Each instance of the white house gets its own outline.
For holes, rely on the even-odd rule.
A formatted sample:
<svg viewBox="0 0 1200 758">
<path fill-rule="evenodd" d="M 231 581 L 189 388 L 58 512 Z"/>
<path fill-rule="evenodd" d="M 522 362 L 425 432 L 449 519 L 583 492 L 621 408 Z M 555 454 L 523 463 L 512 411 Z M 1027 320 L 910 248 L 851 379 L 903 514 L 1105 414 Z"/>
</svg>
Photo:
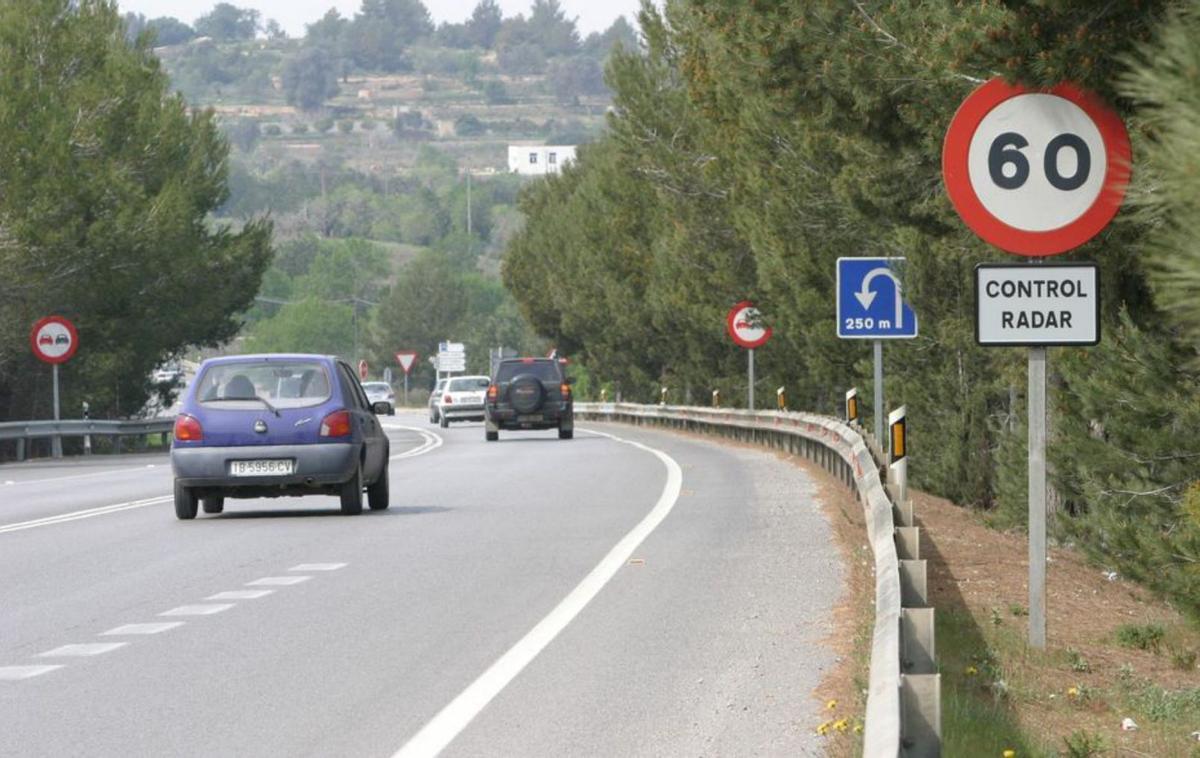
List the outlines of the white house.
<svg viewBox="0 0 1200 758">
<path fill-rule="evenodd" d="M 538 175 L 555 174 L 559 172 L 565 164 L 573 162 L 575 158 L 576 146 L 550 146 L 532 145 L 524 146 L 510 145 L 508 149 L 508 165 L 510 171 L 523 175 Z"/>
</svg>

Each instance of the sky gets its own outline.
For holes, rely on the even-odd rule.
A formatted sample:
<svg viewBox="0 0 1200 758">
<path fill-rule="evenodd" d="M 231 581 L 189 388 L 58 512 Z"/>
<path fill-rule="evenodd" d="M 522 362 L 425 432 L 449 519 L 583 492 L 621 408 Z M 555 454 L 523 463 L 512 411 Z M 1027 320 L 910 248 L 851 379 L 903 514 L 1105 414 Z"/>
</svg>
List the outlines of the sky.
<svg viewBox="0 0 1200 758">
<path fill-rule="evenodd" d="M 361 0 L 226 0 L 238 7 L 259 10 L 263 20 L 276 19 L 292 37 L 303 36 L 306 24 L 317 20 L 333 6 L 345 17 L 353 16 L 361 5 Z M 576 18 L 581 35 L 585 36 L 594 31 L 603 31 L 620 15 L 624 15 L 636 28 L 636 14 L 640 5 L 639 0 L 559 0 L 566 16 Z M 147 17 L 172 16 L 190 24 L 199 16 L 206 14 L 220 0 L 118 0 L 122 12 L 142 13 Z M 460 22 L 469 17 L 478 0 L 423 0 L 436 22 Z M 497 0 L 505 17 L 528 13 L 533 0 Z"/>
</svg>

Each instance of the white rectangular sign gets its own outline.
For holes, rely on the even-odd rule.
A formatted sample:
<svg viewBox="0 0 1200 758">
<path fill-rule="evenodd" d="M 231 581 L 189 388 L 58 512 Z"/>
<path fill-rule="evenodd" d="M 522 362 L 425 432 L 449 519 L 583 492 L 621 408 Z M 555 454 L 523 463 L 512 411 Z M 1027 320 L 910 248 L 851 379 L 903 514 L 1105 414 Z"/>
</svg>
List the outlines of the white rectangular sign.
<svg viewBox="0 0 1200 758">
<path fill-rule="evenodd" d="M 442 342 L 439 345 L 439 354 L 460 354 L 465 352 L 465 347 L 464 343 Z"/>
<path fill-rule="evenodd" d="M 1100 339 L 1099 283 L 1098 266 L 1090 263 L 1057 263 L 1038 265 L 981 264 L 976 267 L 976 338 L 980 345 L 1007 346 L 1043 346 L 1096 345 Z"/>
<path fill-rule="evenodd" d="M 448 357 L 444 356 L 439 356 L 437 363 L 437 370 L 444 372 L 458 372 L 465 371 L 466 364 L 464 356 L 452 356 Z"/>
</svg>

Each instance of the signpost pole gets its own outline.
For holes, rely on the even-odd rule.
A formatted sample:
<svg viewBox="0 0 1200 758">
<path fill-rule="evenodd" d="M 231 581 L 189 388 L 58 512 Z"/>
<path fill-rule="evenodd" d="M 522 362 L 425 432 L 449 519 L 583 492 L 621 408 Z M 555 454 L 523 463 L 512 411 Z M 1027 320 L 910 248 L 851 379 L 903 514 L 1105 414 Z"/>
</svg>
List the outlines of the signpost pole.
<svg viewBox="0 0 1200 758">
<path fill-rule="evenodd" d="M 883 428 L 884 401 L 883 394 L 883 367 L 882 340 L 873 340 L 874 364 L 874 426 L 876 442 L 881 452 L 886 450 Z"/>
<path fill-rule="evenodd" d="M 1028 503 L 1029 557 L 1029 643 L 1033 648 L 1044 649 L 1046 644 L 1046 396 L 1046 347 L 1031 347 L 1029 351 L 1028 372 Z"/>
<path fill-rule="evenodd" d="M 755 351 L 752 348 L 748 350 L 748 407 L 752 412 L 755 408 L 755 370 L 754 355 Z"/>
<path fill-rule="evenodd" d="M 57 363 L 52 365 L 53 387 L 53 412 L 55 421 L 60 421 L 59 367 Z M 52 438 L 52 456 L 55 458 L 63 458 L 62 443 L 62 438 L 56 433 Z"/>
<path fill-rule="evenodd" d="M 409 381 L 408 374 L 409 373 L 405 372 L 404 379 L 404 403 L 407 408 L 408 405 Z"/>
</svg>

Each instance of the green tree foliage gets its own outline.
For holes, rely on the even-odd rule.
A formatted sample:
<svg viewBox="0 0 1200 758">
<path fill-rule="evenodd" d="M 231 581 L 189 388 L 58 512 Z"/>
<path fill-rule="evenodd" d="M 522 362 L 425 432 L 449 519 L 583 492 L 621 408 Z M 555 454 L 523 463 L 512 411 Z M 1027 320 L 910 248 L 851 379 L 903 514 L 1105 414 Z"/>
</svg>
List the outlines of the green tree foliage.
<svg viewBox="0 0 1200 758">
<path fill-rule="evenodd" d="M 960 103 L 976 86 L 997 74 L 1040 88 L 1069 78 L 1109 99 L 1135 128 L 1137 194 L 1151 196 L 1142 213 L 1123 213 L 1112 227 L 1070 257 L 1097 261 L 1103 270 L 1105 342 L 1098 350 L 1052 350 L 1051 451 L 1064 522 L 1097 556 L 1118 543 L 1128 572 L 1195 610 L 1195 537 L 1181 526 L 1191 441 L 1200 435 L 1200 417 L 1182 408 L 1169 420 L 1165 410 L 1195 394 L 1196 375 L 1178 368 L 1196 348 L 1165 327 L 1152 293 L 1146 254 L 1153 246 L 1166 272 L 1161 301 L 1195 304 L 1194 216 L 1197 28 L 1190 12 L 1171 16 L 1151 43 L 1171 2 L 906 3 L 817 1 L 669 0 L 661 14 L 647 3 L 640 17 L 645 46 L 612 54 L 606 74 L 615 98 L 608 136 L 581 151 L 579 162 L 562 176 L 532 185 L 520 201 L 528 222 L 510 245 L 503 278 L 539 333 L 606 373 L 629 398 L 647 400 L 660 381 L 700 395 L 719 387 L 726 398 L 744 398 L 744 355 L 724 335 L 723 316 L 731 304 L 745 297 L 759 302 L 776 336 L 757 356 L 763 389 L 785 385 L 801 407 L 833 413 L 845 388 L 856 385 L 870 398 L 870 347 L 836 338 L 833 308 L 836 257 L 897 254 L 908 258 L 904 290 L 922 319 L 920 339 L 886 346 L 888 403 L 908 405 L 918 484 L 964 504 L 1020 512 L 1023 495 L 1012 472 L 1023 457 L 1024 354 L 1017 350 L 979 349 L 973 337 L 973 266 L 1005 257 L 970 234 L 954 212 L 941 185 L 940 149 L 947 126 Z M 1125 63 L 1140 49 L 1143 64 L 1125 81 Z M 572 282 L 569 299 L 559 295 L 562 280 Z"/>
<path fill-rule="evenodd" d="M 361 10 L 355 17 L 348 32 L 349 48 L 352 52 L 355 62 L 360 68 L 373 71 L 394 72 L 410 70 L 411 63 L 404 51 L 412 44 L 433 34 L 434 29 L 428 10 L 420 0 L 363 0 Z"/>
<path fill-rule="evenodd" d="M 594 59 L 584 56 L 555 59 L 550 65 L 547 78 L 551 90 L 560 102 L 569 103 L 581 96 L 600 95 L 607 92 L 600 63 Z"/>
<path fill-rule="evenodd" d="M 637 32 L 624 16 L 620 16 L 603 32 L 589 34 L 582 46 L 583 52 L 594 58 L 601 60 L 606 60 L 609 54 L 618 46 L 627 51 L 633 51 L 639 48 L 639 42 Z"/>
<path fill-rule="evenodd" d="M 154 32 L 156 45 L 168 46 L 182 44 L 195 38 L 196 32 L 191 26 L 173 17 L 157 17 L 149 20 L 146 24 L 146 29 Z"/>
<path fill-rule="evenodd" d="M 336 71 L 332 60 L 323 47 L 304 47 L 285 60 L 281 77 L 283 90 L 288 103 L 304 111 L 315 111 L 320 109 L 327 100 L 337 95 L 339 90 Z"/>
<path fill-rule="evenodd" d="M 466 23 L 466 34 L 471 45 L 486 49 L 492 49 L 503 22 L 502 12 L 496 0 L 481 0 L 474 9 L 470 18 Z"/>
<path fill-rule="evenodd" d="M 259 12 L 252 9 L 243 9 L 226 2 L 221 2 L 216 4 L 210 12 L 196 19 L 194 26 L 196 33 L 201 36 L 207 36 L 218 42 L 233 42 L 250 40 L 254 38 L 259 22 Z"/>
<path fill-rule="evenodd" d="M 528 33 L 537 43 L 547 56 L 571 55 L 578 52 L 580 43 L 575 21 L 566 17 L 559 0 L 534 0 L 528 22 Z"/>
<path fill-rule="evenodd" d="M 1162 27 L 1159 37 L 1132 60 L 1129 73 L 1123 80 L 1125 94 L 1139 102 L 1139 116 L 1151 137 L 1137 147 L 1143 158 L 1139 186 L 1148 190 L 1138 195 L 1146 212 L 1160 224 L 1150 239 L 1154 263 L 1152 281 L 1161 302 L 1186 329 L 1193 345 L 1200 346 L 1200 247 L 1197 243 L 1200 238 L 1200 2 L 1189 0 Z"/>
<path fill-rule="evenodd" d="M 252 220 L 238 230 L 206 224 L 207 215 L 225 201 L 227 148 L 211 112 L 191 112 L 181 98 L 168 94 L 168 82 L 144 37 L 130 45 L 114 5 L 95 0 L 33 0 L 0 3 L 0 146 L 0 325 L 0 419 L 50 417 L 45 368 L 29 354 L 28 328 L 38 317 L 55 312 L 73 319 L 80 330 L 81 350 L 63 369 L 64 408 L 69 415 L 86 398 L 97 416 L 136 413 L 151 391 L 147 378 L 153 366 L 190 345 L 211 345 L 230 339 L 241 325 L 236 314 L 249 307 L 270 257 L 270 224 Z"/>
</svg>

